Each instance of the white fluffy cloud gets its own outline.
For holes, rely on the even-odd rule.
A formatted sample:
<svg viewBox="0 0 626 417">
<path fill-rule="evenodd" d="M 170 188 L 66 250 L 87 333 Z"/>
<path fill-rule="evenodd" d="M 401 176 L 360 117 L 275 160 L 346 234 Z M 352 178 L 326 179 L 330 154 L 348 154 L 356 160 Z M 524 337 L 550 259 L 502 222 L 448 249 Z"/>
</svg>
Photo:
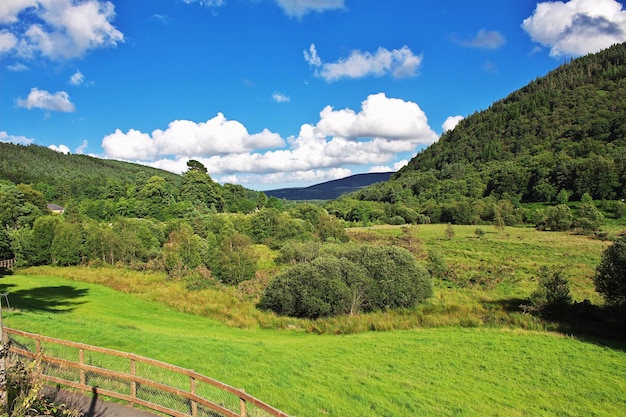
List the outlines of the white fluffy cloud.
<svg viewBox="0 0 626 417">
<path fill-rule="evenodd" d="M 178 120 L 171 122 L 165 130 L 158 129 L 149 134 L 132 129 L 125 133 L 118 129 L 103 139 L 102 145 L 109 158 L 148 160 L 167 155 L 191 157 L 199 155 L 239 153 L 260 149 L 266 149 L 284 146 L 284 141 L 280 136 L 267 130 L 251 135 L 240 122 L 226 119 L 223 114 L 219 114 L 206 122 L 197 123 L 186 120 Z"/>
<path fill-rule="evenodd" d="M 23 107 L 29 109 L 38 108 L 46 110 L 65 112 L 75 112 L 75 105 L 71 102 L 68 94 L 64 91 L 60 91 L 52 94 L 45 90 L 40 90 L 36 87 L 31 89 L 30 93 L 26 99 L 18 99 L 17 102 L 18 107 Z"/>
<path fill-rule="evenodd" d="M 329 82 L 338 80 L 344 78 L 362 78 L 368 76 L 376 76 L 378 77 L 391 74 L 395 78 L 411 77 L 416 75 L 423 59 L 422 55 L 415 55 L 406 45 L 399 49 L 388 50 L 381 47 L 374 53 L 355 50 L 350 53 L 349 57 L 333 63 L 323 63 L 318 54 L 315 45 L 311 44 L 309 51 L 304 51 L 304 58 L 310 65 L 316 68 L 315 75 Z"/>
<path fill-rule="evenodd" d="M 557 57 L 568 55 L 577 56 L 595 52 L 608 47 L 615 43 L 620 43 L 626 41 L 626 13 L 623 9 L 622 4 L 614 0 L 572 0 L 565 2 L 559 1 L 538 3 L 533 15 L 524 20 L 522 26 L 534 41 L 550 48 L 550 56 Z"/>
<path fill-rule="evenodd" d="M 20 144 L 22 145 L 26 145 L 30 144 L 34 142 L 34 139 L 28 138 L 24 136 L 17 136 L 8 134 L 6 131 L 0 131 L 0 142 Z"/>
<path fill-rule="evenodd" d="M 350 109 L 334 110 L 329 105 L 320 112 L 321 119 L 317 125 L 317 129 L 322 133 L 328 136 L 338 136 L 348 138 L 372 137 L 387 141 L 401 142 L 413 147 L 418 144 L 430 144 L 437 140 L 437 135 L 429 127 L 426 115 L 416 103 L 394 98 L 389 98 L 383 93 L 368 96 L 366 100 L 362 102 L 362 108 L 359 114 Z"/>
<path fill-rule="evenodd" d="M 322 12 L 326 10 L 334 10 L 344 8 L 344 0 L 276 0 L 277 5 L 282 8 L 285 13 L 289 16 L 300 18 L 310 12 Z"/>
<path fill-rule="evenodd" d="M 115 16 L 114 5 L 110 1 L 96 0 L 1 0 L 0 5 L 0 24 L 6 25 L 0 38 L 0 51 L 11 46 L 9 50 L 22 57 L 31 58 L 39 55 L 52 59 L 63 59 L 80 57 L 90 50 L 105 46 L 114 46 L 125 39 L 123 34 L 111 24 Z"/>
<path fill-rule="evenodd" d="M 455 116 L 449 116 L 442 125 L 442 128 L 444 133 L 448 131 L 453 130 L 460 121 L 464 119 L 464 117 L 459 115 Z"/>
<path fill-rule="evenodd" d="M 70 78 L 70 84 L 74 85 L 75 86 L 81 85 L 84 82 L 85 78 L 83 74 L 79 71 L 75 72 Z"/>
<path fill-rule="evenodd" d="M 18 41 L 15 35 L 11 33 L 5 29 L 0 31 L 0 55 L 6 53 L 10 51 L 14 48 Z"/>
<path fill-rule="evenodd" d="M 285 142 L 276 134 L 266 129 L 260 133 L 250 135 L 240 122 L 227 120 L 221 113 L 206 122 L 177 121 L 170 123 L 166 130 L 155 130 L 150 134 L 131 129 L 125 133 L 119 130 L 105 137 L 102 142 L 106 157 L 140 162 L 175 172 L 186 171 L 186 162 L 190 157 L 204 163 L 211 175 L 222 181 L 242 183 L 270 183 L 327 180 L 348 176 L 352 173 L 349 166 L 383 165 L 391 163 L 398 154 L 406 152 L 415 153 L 418 146 L 430 144 L 437 140 L 437 136 L 428 125 L 426 116 L 416 103 L 388 97 L 381 93 L 367 97 L 358 113 L 350 109 L 333 110 L 329 105 L 320 112 L 320 119 L 316 125 L 303 124 L 297 136 L 291 136 Z"/>
</svg>

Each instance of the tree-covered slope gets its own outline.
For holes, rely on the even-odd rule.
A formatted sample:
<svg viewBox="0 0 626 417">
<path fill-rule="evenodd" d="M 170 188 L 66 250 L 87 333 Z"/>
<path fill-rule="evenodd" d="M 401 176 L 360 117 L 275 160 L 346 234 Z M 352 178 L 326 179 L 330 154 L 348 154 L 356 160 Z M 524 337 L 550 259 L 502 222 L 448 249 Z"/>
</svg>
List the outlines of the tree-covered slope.
<svg viewBox="0 0 626 417">
<path fill-rule="evenodd" d="M 623 197 L 626 191 L 626 44 L 618 44 L 604 51 L 577 59 L 565 64 L 494 104 L 490 108 L 467 117 L 455 129 L 444 134 L 439 141 L 414 157 L 409 164 L 394 176 L 403 188 L 410 188 L 416 196 L 434 196 L 433 188 L 441 186 L 441 181 L 452 180 L 455 184 L 447 183 L 452 192 L 470 197 L 513 195 L 527 201 L 551 201 L 562 188 L 576 199 L 588 192 L 594 199 L 610 199 Z"/>
<path fill-rule="evenodd" d="M 47 188 L 55 188 L 47 195 L 53 200 L 63 200 L 70 196 L 75 197 L 89 196 L 95 192 L 95 188 L 102 187 L 115 183 L 121 185 L 134 184 L 138 176 L 146 179 L 155 175 L 161 176 L 169 182 L 176 183 L 180 182 L 180 175 L 146 166 L 119 161 L 100 159 L 85 155 L 73 154 L 63 154 L 41 146 L 31 145 L 25 146 L 0 142 L 0 180 L 7 180 L 14 183 L 35 184 L 45 184 Z"/>
</svg>

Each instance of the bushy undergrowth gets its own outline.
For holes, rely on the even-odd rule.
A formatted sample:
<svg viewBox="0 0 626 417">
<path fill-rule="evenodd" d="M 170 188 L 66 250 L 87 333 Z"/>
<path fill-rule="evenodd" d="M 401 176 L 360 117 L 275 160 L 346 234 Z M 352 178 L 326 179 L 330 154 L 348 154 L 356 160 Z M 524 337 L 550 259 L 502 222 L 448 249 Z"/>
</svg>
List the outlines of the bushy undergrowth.
<svg viewBox="0 0 626 417">
<path fill-rule="evenodd" d="M 432 287 L 429 274 L 407 250 L 399 247 L 364 245 L 360 246 L 336 247 L 333 250 L 315 258 L 310 262 L 300 262 L 279 275 L 270 283 L 262 297 L 259 306 L 263 309 L 270 310 L 280 315 L 307 318 L 314 318 L 400 308 L 409 308 L 423 301 L 432 295 Z"/>
<path fill-rule="evenodd" d="M 602 306 L 602 299 L 594 289 L 591 279 L 603 251 L 611 243 L 584 236 L 558 232 L 540 232 L 530 228 L 508 227 L 503 234 L 496 229 L 484 228 L 485 233 L 478 238 L 474 226 L 455 226 L 456 236 L 449 240 L 445 236 L 446 225 L 422 225 L 407 227 L 386 227 L 348 230 L 352 240 L 372 244 L 389 244 L 403 241 L 417 260 L 430 268 L 426 253 L 438 252 L 450 276 L 433 276 L 433 296 L 417 307 L 313 319 L 294 318 L 260 310 L 256 306 L 266 288 L 281 271 L 300 262 L 308 262 L 322 251 L 319 244 L 296 244 L 288 256 L 261 245 L 255 248 L 264 266 L 254 279 L 242 282 L 237 286 L 225 285 L 216 280 L 203 280 L 198 288 L 190 282 L 169 280 L 164 273 L 135 271 L 111 267 L 92 268 L 84 267 L 36 267 L 15 271 L 20 275 L 55 276 L 66 277 L 78 282 L 98 283 L 149 301 L 156 301 L 186 313 L 213 318 L 231 327 L 248 328 L 258 327 L 310 332 L 341 334 L 387 329 L 411 329 L 450 326 L 504 326 L 535 330 L 558 329 L 559 323 L 525 312 L 520 306 L 527 303 L 531 293 L 537 289 L 537 276 L 541 265 L 561 267 L 568 279 L 573 303 L 588 300 L 594 306 Z M 323 245 L 325 254 L 338 254 L 332 250 L 342 245 Z M 609 239 L 614 239 L 620 228 L 607 229 Z"/>
</svg>

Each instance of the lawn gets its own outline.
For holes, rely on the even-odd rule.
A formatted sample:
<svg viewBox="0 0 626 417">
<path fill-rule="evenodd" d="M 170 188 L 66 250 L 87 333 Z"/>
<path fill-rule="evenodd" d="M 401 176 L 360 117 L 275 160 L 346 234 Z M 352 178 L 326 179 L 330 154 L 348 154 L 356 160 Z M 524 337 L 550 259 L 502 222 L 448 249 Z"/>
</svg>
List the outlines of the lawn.
<svg viewBox="0 0 626 417">
<path fill-rule="evenodd" d="M 4 309 L 4 325 L 28 331 L 136 353 L 195 370 L 237 387 L 294 416 L 401 416 L 412 415 L 435 416 L 613 416 L 626 414 L 626 353 L 624 344 L 597 341 L 591 342 L 550 332 L 486 326 L 467 328 L 456 326 L 382 332 L 371 331 L 345 335 L 315 334 L 294 326 L 293 330 L 231 327 L 211 317 L 185 313 L 162 302 L 174 292 L 163 282 L 162 301 L 117 290 L 98 284 L 72 280 L 56 276 L 16 275 L 0 278 L 0 291 L 9 292 L 10 310 Z"/>
</svg>

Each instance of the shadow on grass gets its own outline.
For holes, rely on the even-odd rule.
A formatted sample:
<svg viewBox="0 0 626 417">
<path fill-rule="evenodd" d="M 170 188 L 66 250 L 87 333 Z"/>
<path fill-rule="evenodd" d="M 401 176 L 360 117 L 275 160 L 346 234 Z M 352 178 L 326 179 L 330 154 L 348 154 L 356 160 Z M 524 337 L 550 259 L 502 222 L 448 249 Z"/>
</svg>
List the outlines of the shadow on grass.
<svg viewBox="0 0 626 417">
<path fill-rule="evenodd" d="M 78 306 L 85 302 L 76 300 L 87 295 L 88 290 L 67 285 L 42 287 L 12 291 L 11 289 L 15 287 L 15 284 L 5 284 L 0 279 L 0 294 L 8 293 L 8 298 L 11 309 L 35 311 L 53 313 L 63 313 L 72 311 Z M 4 296 L 2 302 L 5 303 Z"/>
<path fill-rule="evenodd" d="M 538 317 L 551 327 L 556 325 L 556 330 L 561 333 L 573 336 L 583 341 L 626 352 L 626 310 L 596 306 L 587 301 L 554 306 L 536 311 L 526 313 Z M 514 312 L 523 313 L 525 305 L 529 304 L 529 300 L 517 298 L 499 300 L 495 302 L 505 311 L 510 313 Z"/>
</svg>

